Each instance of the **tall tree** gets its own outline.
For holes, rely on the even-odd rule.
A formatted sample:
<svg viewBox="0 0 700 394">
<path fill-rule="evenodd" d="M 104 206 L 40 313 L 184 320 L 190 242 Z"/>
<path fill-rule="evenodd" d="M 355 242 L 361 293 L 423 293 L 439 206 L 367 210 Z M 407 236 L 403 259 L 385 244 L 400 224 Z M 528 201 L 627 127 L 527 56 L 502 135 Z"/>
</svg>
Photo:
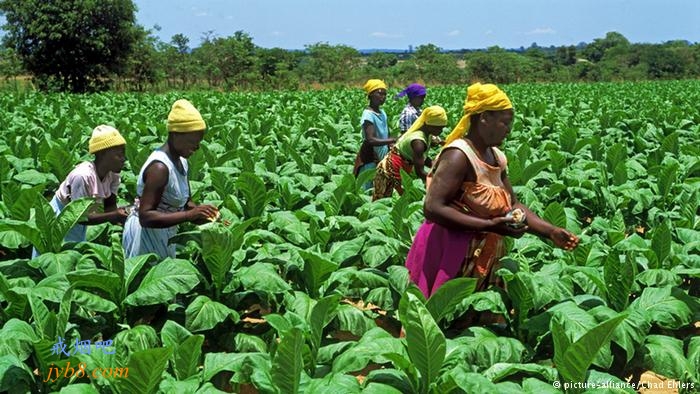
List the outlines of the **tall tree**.
<svg viewBox="0 0 700 394">
<path fill-rule="evenodd" d="M 4 38 L 5 45 L 14 48 L 22 60 L 24 66 L 37 80 L 39 86 L 46 89 L 56 89 L 82 92 L 102 88 L 111 74 L 124 71 L 128 58 L 139 35 L 135 23 L 135 6 L 131 0 L 0 0 L 0 11 L 7 21 L 3 28 L 7 33 Z"/>
</svg>

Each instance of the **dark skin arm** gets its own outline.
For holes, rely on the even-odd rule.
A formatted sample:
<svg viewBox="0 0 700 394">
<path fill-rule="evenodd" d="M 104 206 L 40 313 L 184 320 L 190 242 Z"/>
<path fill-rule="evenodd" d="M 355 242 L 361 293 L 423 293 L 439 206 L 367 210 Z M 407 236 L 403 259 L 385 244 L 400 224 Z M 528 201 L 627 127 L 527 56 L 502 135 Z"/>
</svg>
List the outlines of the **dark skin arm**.
<svg viewBox="0 0 700 394">
<path fill-rule="evenodd" d="M 369 145 L 373 147 L 378 146 L 389 145 L 395 143 L 396 139 L 394 138 L 389 138 L 383 139 L 377 137 L 374 124 L 368 121 L 365 121 L 362 126 L 365 132 L 366 139 Z"/>
<path fill-rule="evenodd" d="M 104 207 L 104 213 L 89 213 L 86 221 L 80 223 L 82 224 L 93 225 L 108 222 L 114 224 L 123 224 L 128 216 L 125 210 L 117 207 L 117 199 L 116 195 L 112 194 L 103 201 Z"/>
<path fill-rule="evenodd" d="M 504 171 L 502 175 L 502 180 L 505 188 L 511 196 L 512 207 L 522 209 L 526 215 L 527 227 L 529 227 L 529 232 L 543 238 L 551 239 L 557 247 L 567 250 L 572 250 L 577 246 L 580 240 L 579 238 L 564 228 L 557 227 L 544 220 L 537 215 L 526 206 L 518 201 L 517 197 L 513 191 L 512 187 L 506 173 Z"/>
<path fill-rule="evenodd" d="M 177 212 L 161 212 L 157 210 L 159 204 L 168 181 L 169 173 L 166 165 L 159 162 L 153 162 L 144 173 L 144 190 L 140 198 L 139 213 L 140 224 L 144 227 L 155 228 L 166 228 L 186 222 L 206 222 L 208 219 L 216 214 L 216 208 L 209 205 L 201 205 L 197 206 L 190 201 L 188 201 L 186 210 Z"/>
<path fill-rule="evenodd" d="M 427 177 L 427 172 L 425 171 L 425 167 L 427 164 L 426 155 L 427 145 L 422 141 L 417 139 L 412 141 L 411 140 L 411 145 L 413 154 L 412 161 L 414 165 L 414 169 L 417 176 L 425 182 Z"/>
<path fill-rule="evenodd" d="M 481 218 L 461 212 L 453 207 L 451 203 L 455 198 L 463 182 L 475 179 L 474 171 L 465 155 L 456 149 L 448 149 L 441 154 L 440 162 L 435 173 L 432 178 L 432 184 L 428 190 L 424 206 L 424 212 L 426 219 L 449 228 L 466 231 L 481 231 L 494 232 L 504 235 L 517 237 L 522 235 L 527 228 L 513 229 L 505 224 L 514 220 L 505 216 L 488 219 Z"/>
</svg>

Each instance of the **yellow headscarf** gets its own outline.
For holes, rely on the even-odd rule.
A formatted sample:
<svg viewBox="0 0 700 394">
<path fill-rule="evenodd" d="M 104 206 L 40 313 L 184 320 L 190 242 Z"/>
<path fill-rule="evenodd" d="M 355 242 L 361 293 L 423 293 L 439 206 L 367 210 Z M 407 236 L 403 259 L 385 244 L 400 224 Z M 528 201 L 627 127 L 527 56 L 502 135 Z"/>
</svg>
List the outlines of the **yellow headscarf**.
<svg viewBox="0 0 700 394">
<path fill-rule="evenodd" d="M 412 125 L 406 132 L 406 134 L 414 131 L 419 130 L 425 125 L 436 126 L 447 126 L 447 116 L 446 112 L 443 107 L 437 106 L 431 106 L 423 110 L 421 114 Z"/>
<path fill-rule="evenodd" d="M 363 88 L 367 94 L 369 94 L 374 91 L 380 89 L 387 89 L 387 86 L 383 80 L 377 79 L 370 79 L 364 84 Z"/>
<path fill-rule="evenodd" d="M 446 147 L 453 141 L 463 137 L 469 131 L 470 125 L 470 116 L 487 111 L 491 111 L 504 110 L 513 108 L 511 102 L 505 93 L 495 85 L 491 84 L 474 83 L 468 87 L 464 107 L 464 115 L 451 133 L 447 136 L 444 146 Z"/>
</svg>

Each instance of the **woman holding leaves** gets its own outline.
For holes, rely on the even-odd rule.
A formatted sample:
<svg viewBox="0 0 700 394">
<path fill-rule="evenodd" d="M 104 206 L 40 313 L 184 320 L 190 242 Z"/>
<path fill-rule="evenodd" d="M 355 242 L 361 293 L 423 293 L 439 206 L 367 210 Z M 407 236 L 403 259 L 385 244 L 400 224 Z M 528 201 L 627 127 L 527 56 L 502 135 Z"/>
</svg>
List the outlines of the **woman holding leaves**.
<svg viewBox="0 0 700 394">
<path fill-rule="evenodd" d="M 431 145 L 432 136 L 438 136 L 447 124 L 447 113 L 441 106 L 432 106 L 425 109 L 408 130 L 398 138 L 396 144 L 392 146 L 387 156 L 378 164 L 374 182 L 373 200 L 391 196 L 394 189 L 400 194 L 403 194 L 400 170 L 410 173 L 415 169 L 415 174 L 425 182 L 427 175 L 426 166 L 430 167 L 432 163 L 427 154 Z"/>
<path fill-rule="evenodd" d="M 186 222 L 201 223 L 216 219 L 219 213 L 216 207 L 209 205 L 196 205 L 191 199 L 188 177 L 188 165 L 187 160 L 199 147 L 205 131 L 206 125 L 198 110 L 188 100 L 180 99 L 173 104 L 167 120 L 168 140 L 150 155 L 142 167 L 137 180 L 137 197 L 134 210 L 126 221 L 123 242 L 126 258 L 153 252 L 162 258 L 176 256 L 175 245 L 168 245 L 168 240 L 177 233 L 178 224 Z"/>
<path fill-rule="evenodd" d="M 568 250 L 575 249 L 580 239 L 565 229 L 557 227 L 539 217 L 517 200 L 506 174 L 507 162 L 505 154 L 499 148 L 510 131 L 514 115 L 511 102 L 504 92 L 494 85 L 477 83 L 468 87 L 464 108 L 464 116 L 449 136 L 429 175 L 427 193 L 424 205 L 425 221 L 418 230 L 408 255 L 406 265 L 410 272 L 411 281 L 417 285 L 425 296 L 429 297 L 447 280 L 460 276 L 478 278 L 477 290 L 482 290 L 496 282 L 495 265 L 504 252 L 502 236 L 521 237 L 526 231 L 551 240 L 556 246 Z"/>
<path fill-rule="evenodd" d="M 375 168 L 379 162 L 386 156 L 389 150 L 388 146 L 394 143 L 396 139 L 389 136 L 387 117 L 386 113 L 381 107 L 386 100 L 387 90 L 387 86 L 382 80 L 376 79 L 370 79 L 365 84 L 363 88 L 367 94 L 369 102 L 368 107 L 363 111 L 360 122 L 362 131 L 363 141 L 360 149 L 356 157 L 353 172 L 356 177 L 362 172 Z M 365 184 L 365 189 L 371 188 L 371 181 Z"/>
</svg>

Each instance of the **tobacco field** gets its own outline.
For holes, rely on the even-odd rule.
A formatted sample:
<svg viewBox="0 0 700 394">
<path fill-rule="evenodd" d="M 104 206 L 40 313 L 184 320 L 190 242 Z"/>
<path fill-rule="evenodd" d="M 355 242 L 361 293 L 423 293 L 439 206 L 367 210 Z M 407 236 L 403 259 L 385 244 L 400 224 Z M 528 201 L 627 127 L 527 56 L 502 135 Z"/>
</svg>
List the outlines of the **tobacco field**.
<svg viewBox="0 0 700 394">
<path fill-rule="evenodd" d="M 413 235 L 423 219 L 424 187 L 419 180 L 404 179 L 405 195 L 373 202 L 352 174 L 352 164 L 361 140 L 359 118 L 367 99 L 359 88 L 300 92 L 151 94 L 111 93 L 84 95 L 27 93 L 0 96 L 0 392 L 125 393 L 188 393 L 251 392 L 274 393 L 560 393 L 554 382 L 633 382 L 646 370 L 687 385 L 680 393 L 700 390 L 700 81 L 576 84 L 519 84 L 502 86 L 515 105 L 514 128 L 502 147 L 509 159 L 509 177 L 521 201 L 550 222 L 570 229 L 583 238 L 575 252 L 565 252 L 531 235 L 509 241 L 499 272 L 507 288 L 475 292 L 473 279 L 454 279 L 426 301 L 409 281 L 404 263 Z M 57 219 L 47 201 L 74 165 L 89 158 L 86 145 L 92 128 L 105 122 L 116 126 L 128 141 L 119 199 L 122 206 L 134 201 L 137 173 L 151 151 L 166 140 L 165 120 L 173 100 L 185 96 L 199 108 L 209 127 L 200 150 L 189 160 L 193 200 L 218 205 L 224 221 L 200 226 L 180 225 L 178 258 L 160 261 L 149 255 L 125 260 L 121 247 L 121 226 L 90 226 L 87 243 L 63 244 L 63 235 L 86 212 L 89 202 L 78 199 Z M 465 86 L 428 87 L 427 105 L 443 105 L 452 127 L 462 114 Z M 91 376 L 47 378 L 50 368 L 83 365 L 88 373 L 95 368 L 128 368 L 128 377 Z M 469 310 L 488 311 L 502 316 L 506 324 L 457 328 L 452 324 Z M 393 126 L 405 102 L 391 100 L 397 89 L 390 89 L 385 109 Z M 629 388 L 597 388 L 589 393 L 635 393 Z M 52 351 L 60 336 L 68 345 L 69 356 Z M 75 341 L 92 341 L 89 352 L 73 352 Z M 112 340 L 109 354 L 93 342 Z M 31 261 L 32 244 L 43 254 Z"/>
</svg>

